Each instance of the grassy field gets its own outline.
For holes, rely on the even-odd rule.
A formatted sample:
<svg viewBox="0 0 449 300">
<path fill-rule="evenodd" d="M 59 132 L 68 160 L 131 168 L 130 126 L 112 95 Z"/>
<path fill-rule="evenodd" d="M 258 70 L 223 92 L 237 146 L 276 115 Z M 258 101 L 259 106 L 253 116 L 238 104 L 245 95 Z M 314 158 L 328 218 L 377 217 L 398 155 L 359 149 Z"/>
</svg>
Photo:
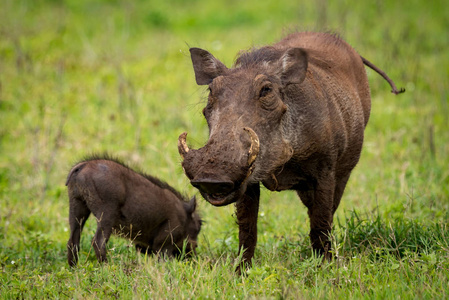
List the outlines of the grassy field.
<svg viewBox="0 0 449 300">
<path fill-rule="evenodd" d="M 449 14 L 444 1 L 363 1 L 347 0 L 207 1 L 33 0 L 0 0 L 0 298 L 170 298 L 174 299 L 197 298 L 243 298 L 438 299 L 449 298 Z M 87 154 L 107 152 L 146 172 L 157 176 L 188 195 L 198 194 L 183 174 L 176 144 L 178 135 L 187 130 L 193 147 L 200 147 L 207 139 L 207 126 L 201 114 L 205 101 L 205 89 L 196 85 L 188 51 L 189 46 L 205 47 L 229 66 L 239 50 L 272 43 L 293 30 L 331 30 L 339 33 L 365 57 L 387 72 L 406 93 L 394 97 L 388 85 L 380 76 L 368 70 L 372 94 L 372 115 L 368 125 L 362 158 L 353 173 L 336 216 L 332 242 L 337 259 L 320 265 L 320 259 L 312 256 L 309 243 L 307 211 L 294 192 L 271 193 L 263 188 L 259 220 L 259 240 L 253 267 L 246 276 L 236 277 L 238 235 L 233 206 L 216 209 L 201 199 L 198 206 L 205 223 L 199 238 L 198 256 L 189 260 L 166 262 L 136 254 L 129 240 L 112 238 L 109 244 L 109 264 L 99 265 L 89 244 L 96 226 L 93 218 L 88 221 L 82 240 L 80 264 L 71 270 L 66 262 L 66 244 L 68 237 L 68 199 L 64 183 L 71 166 Z"/>
</svg>

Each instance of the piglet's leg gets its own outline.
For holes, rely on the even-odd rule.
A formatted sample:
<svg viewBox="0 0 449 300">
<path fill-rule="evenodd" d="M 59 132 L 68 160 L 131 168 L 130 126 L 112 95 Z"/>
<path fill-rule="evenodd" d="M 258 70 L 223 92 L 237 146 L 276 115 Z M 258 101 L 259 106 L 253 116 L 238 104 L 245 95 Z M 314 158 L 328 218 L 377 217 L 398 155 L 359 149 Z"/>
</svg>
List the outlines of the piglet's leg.
<svg viewBox="0 0 449 300">
<path fill-rule="evenodd" d="M 118 208 L 116 209 L 112 207 L 108 207 L 108 211 L 101 213 L 97 218 L 97 229 L 94 237 L 92 241 L 92 245 L 95 251 L 97 258 L 99 262 L 107 262 L 106 253 L 106 245 L 112 233 L 113 227 L 118 217 L 116 211 L 118 211 Z"/>
<path fill-rule="evenodd" d="M 242 258 L 243 266 L 245 268 L 250 266 L 252 257 L 253 257 L 257 241 L 257 222 L 259 205 L 260 191 L 259 183 L 256 184 L 248 185 L 247 190 L 240 200 L 237 201 L 236 206 L 237 218 L 239 229 L 239 252 L 244 251 Z M 239 266 L 236 271 L 237 273 L 241 273 L 241 266 Z"/>
<path fill-rule="evenodd" d="M 70 230 L 70 237 L 67 244 L 67 253 L 68 263 L 72 268 L 77 264 L 78 260 L 78 253 L 80 245 L 80 239 L 81 233 L 86 221 L 90 214 L 90 211 L 86 205 L 85 202 L 77 198 L 70 196 L 69 220 Z"/>
</svg>

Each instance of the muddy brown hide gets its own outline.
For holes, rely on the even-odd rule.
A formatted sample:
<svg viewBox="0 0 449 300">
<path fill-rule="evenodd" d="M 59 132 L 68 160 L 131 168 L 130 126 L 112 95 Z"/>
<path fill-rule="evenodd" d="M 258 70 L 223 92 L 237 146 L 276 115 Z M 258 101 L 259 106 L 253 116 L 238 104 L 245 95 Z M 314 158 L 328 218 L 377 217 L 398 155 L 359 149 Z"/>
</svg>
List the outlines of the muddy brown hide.
<svg viewBox="0 0 449 300">
<path fill-rule="evenodd" d="M 186 254 L 195 250 L 201 225 L 201 220 L 195 211 L 196 202 L 194 197 L 190 202 L 186 202 L 183 196 L 167 184 L 151 176 L 135 172 L 123 164 L 115 160 L 100 157 L 87 159 L 75 165 L 69 173 L 66 184 L 68 188 L 70 207 L 69 211 L 70 235 L 68 242 L 68 262 L 71 267 L 77 264 L 81 232 L 88 217 L 92 212 L 97 221 L 97 229 L 92 242 L 98 261 L 106 261 L 106 245 L 112 233 L 131 240 L 135 245 L 137 250 L 143 253 L 160 253 L 170 256 L 179 256 L 186 240 Z"/>
<path fill-rule="evenodd" d="M 382 71 L 364 59 L 343 40 L 333 34 L 305 32 L 292 34 L 274 45 L 240 53 L 233 68 L 228 68 L 207 51 L 197 48 L 190 49 L 197 84 L 209 86 L 208 102 L 203 112 L 209 127 L 209 139 L 205 146 L 199 149 L 189 149 L 186 142 L 186 133 L 181 134 L 178 143 L 180 155 L 184 158 L 182 165 L 192 185 L 198 188 L 204 198 L 212 204 L 218 206 L 236 203 L 239 231 L 240 249 L 246 249 L 243 258 L 247 263 L 251 260 L 257 240 L 257 220 L 259 201 L 259 182 L 271 191 L 295 190 L 307 208 L 310 219 L 312 249 L 327 256 L 330 245 L 328 238 L 333 220 L 333 215 L 338 206 L 351 172 L 359 160 L 366 126 L 370 115 L 370 92 L 364 63 L 383 76 L 392 86 L 394 93 L 399 93 L 394 84 Z"/>
</svg>

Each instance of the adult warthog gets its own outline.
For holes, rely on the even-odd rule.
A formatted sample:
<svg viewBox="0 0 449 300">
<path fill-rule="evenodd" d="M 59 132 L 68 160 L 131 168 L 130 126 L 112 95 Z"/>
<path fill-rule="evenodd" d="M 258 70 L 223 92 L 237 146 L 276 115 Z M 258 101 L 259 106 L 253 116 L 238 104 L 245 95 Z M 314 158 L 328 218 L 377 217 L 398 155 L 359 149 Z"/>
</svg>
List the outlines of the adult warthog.
<svg viewBox="0 0 449 300">
<path fill-rule="evenodd" d="M 89 215 L 93 213 L 97 221 L 97 229 L 92 242 L 98 261 L 106 261 L 106 245 L 113 232 L 132 241 L 139 252 L 159 253 L 170 256 L 177 256 L 181 254 L 185 242 L 185 253 L 193 252 L 197 244 L 197 239 L 201 226 L 201 221 L 196 211 L 196 201 L 194 197 L 189 202 L 178 192 L 170 186 L 154 177 L 134 171 L 122 163 L 107 157 L 91 157 L 75 165 L 68 174 L 67 182 L 70 205 L 69 213 L 70 237 L 67 244 L 69 265 L 74 267 L 77 263 L 81 232 Z"/>
<path fill-rule="evenodd" d="M 260 189 L 260 182 L 271 191 L 295 190 L 306 207 L 310 218 L 310 234 L 312 249 L 328 258 L 330 246 L 329 237 L 333 221 L 333 215 L 338 206 L 351 172 L 359 160 L 366 126 L 370 115 L 370 92 L 364 64 L 375 70 L 389 82 L 395 94 L 401 93 L 387 75 L 362 57 L 350 46 L 336 35 L 325 33 L 304 32 L 290 35 L 276 44 L 241 53 L 237 59 L 233 68 L 229 69 L 209 52 L 198 48 L 191 48 L 190 52 L 197 84 L 209 86 L 208 102 L 203 112 L 209 126 L 209 140 L 205 146 L 197 150 L 189 149 L 186 143 L 186 133 L 181 134 L 178 141 L 178 148 L 183 160 L 182 165 L 192 185 L 196 187 L 207 201 L 216 206 L 236 203 L 240 250 L 244 249 L 243 260 L 250 264 L 257 241 L 257 223 Z"/>
</svg>

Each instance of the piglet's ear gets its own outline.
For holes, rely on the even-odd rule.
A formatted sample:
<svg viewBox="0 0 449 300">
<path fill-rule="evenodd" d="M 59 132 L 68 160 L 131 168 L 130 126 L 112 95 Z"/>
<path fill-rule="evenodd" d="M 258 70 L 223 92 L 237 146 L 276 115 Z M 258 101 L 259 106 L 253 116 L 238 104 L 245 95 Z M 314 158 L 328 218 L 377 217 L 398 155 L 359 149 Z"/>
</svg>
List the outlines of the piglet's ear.
<svg viewBox="0 0 449 300">
<path fill-rule="evenodd" d="M 189 202 L 190 203 L 184 203 L 184 206 L 187 214 L 192 214 L 196 209 L 196 198 L 194 195 Z"/>
<path fill-rule="evenodd" d="M 279 65 L 281 72 L 281 79 L 284 85 L 294 83 L 301 83 L 305 78 L 308 65 L 308 59 L 307 54 L 305 50 L 300 48 L 290 48 L 283 54 L 279 61 Z"/>
<path fill-rule="evenodd" d="M 196 79 L 197 85 L 207 85 L 211 83 L 213 79 L 224 74 L 228 70 L 226 66 L 213 56 L 212 54 L 205 50 L 198 48 L 190 48 L 191 59 L 192 61 Z"/>
</svg>

